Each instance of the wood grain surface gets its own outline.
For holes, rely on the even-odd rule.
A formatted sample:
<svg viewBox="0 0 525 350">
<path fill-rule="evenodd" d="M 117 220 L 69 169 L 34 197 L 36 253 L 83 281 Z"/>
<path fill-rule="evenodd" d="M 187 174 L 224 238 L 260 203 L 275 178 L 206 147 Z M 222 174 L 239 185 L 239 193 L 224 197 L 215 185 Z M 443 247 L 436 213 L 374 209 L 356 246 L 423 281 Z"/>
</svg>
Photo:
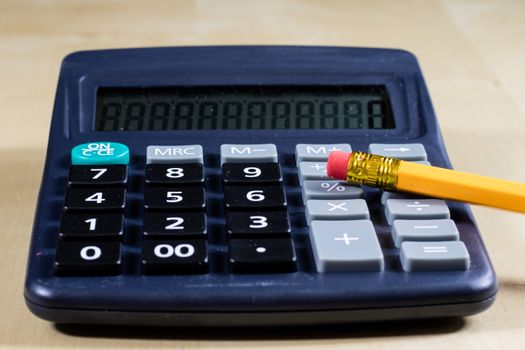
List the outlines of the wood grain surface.
<svg viewBox="0 0 525 350">
<path fill-rule="evenodd" d="M 477 206 L 474 211 L 500 281 L 499 297 L 493 307 L 479 315 L 449 322 L 435 321 L 400 322 L 302 328 L 209 330 L 157 329 L 114 327 L 59 327 L 36 318 L 25 307 L 22 292 L 30 233 L 43 165 L 55 90 L 61 59 L 71 51 L 106 48 L 230 44 L 285 44 L 383 47 L 408 49 L 418 56 L 428 85 L 451 159 L 456 169 L 525 182 L 525 1 L 365 1 L 312 0 L 308 1 L 213 1 L 209 0 L 183 1 L 17 1 L 0 0 L 0 224 L 0 348 L 5 349 L 158 349 L 347 349 L 523 349 L 525 338 L 525 216 Z"/>
</svg>

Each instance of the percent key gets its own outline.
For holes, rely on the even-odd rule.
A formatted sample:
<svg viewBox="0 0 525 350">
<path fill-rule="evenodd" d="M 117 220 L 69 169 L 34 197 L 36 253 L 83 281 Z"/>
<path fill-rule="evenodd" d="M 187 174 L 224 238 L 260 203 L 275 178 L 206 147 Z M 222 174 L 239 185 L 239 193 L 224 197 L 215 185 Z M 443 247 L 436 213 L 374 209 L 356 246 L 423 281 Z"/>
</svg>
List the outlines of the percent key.
<svg viewBox="0 0 525 350">
<path fill-rule="evenodd" d="M 363 191 L 360 186 L 348 185 L 347 183 L 335 180 L 327 180 L 321 181 L 307 180 L 303 182 L 303 201 L 310 199 L 324 199 L 328 198 L 335 199 L 354 199 L 363 197 Z"/>
</svg>

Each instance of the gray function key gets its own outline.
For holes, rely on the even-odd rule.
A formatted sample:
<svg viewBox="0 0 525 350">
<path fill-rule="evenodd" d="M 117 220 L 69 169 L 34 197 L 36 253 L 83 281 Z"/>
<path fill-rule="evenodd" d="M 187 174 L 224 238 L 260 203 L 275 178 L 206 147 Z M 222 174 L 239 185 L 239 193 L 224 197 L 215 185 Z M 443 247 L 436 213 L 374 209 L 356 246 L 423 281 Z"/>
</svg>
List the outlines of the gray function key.
<svg viewBox="0 0 525 350">
<path fill-rule="evenodd" d="M 198 163 L 203 164 L 203 150 L 201 145 L 172 145 L 174 146 L 164 145 L 152 145 L 147 147 L 147 164 L 160 163 L 168 163 L 172 164 L 181 163 Z"/>
<path fill-rule="evenodd" d="M 296 164 L 305 161 L 327 161 L 329 156 L 330 152 L 334 151 L 338 151 L 351 152 L 351 148 L 349 144 L 296 144 Z"/>
<path fill-rule="evenodd" d="M 437 242 L 403 242 L 400 251 L 400 259 L 403 270 L 408 271 L 426 271 L 449 270 L 468 270 L 470 267 L 470 257 L 464 243 L 460 241 L 447 242 L 443 241 Z"/>
<path fill-rule="evenodd" d="M 368 220 L 358 220 L 354 221 L 313 221 L 310 230 L 310 237 L 314 256 L 318 272 L 368 271 L 382 271 L 384 268 L 384 258 L 372 222 Z"/>
<path fill-rule="evenodd" d="M 242 163 L 265 162 L 278 162 L 278 156 L 276 146 L 273 144 L 223 144 L 220 149 L 221 155 L 221 165 L 225 163 Z"/>
<path fill-rule="evenodd" d="M 390 157 L 396 158 L 409 161 L 423 161 L 427 160 L 427 155 L 423 145 L 418 143 L 410 144 L 381 144 L 375 143 L 369 145 L 368 152 L 374 154 Z"/>
<path fill-rule="evenodd" d="M 299 165 L 299 181 L 302 186 L 304 180 L 328 180 L 330 179 L 327 174 L 327 162 L 300 162 Z"/>
<path fill-rule="evenodd" d="M 436 199 L 390 199 L 386 201 L 385 214 L 389 225 L 392 225 L 393 221 L 399 219 L 416 220 L 445 219 L 450 219 L 450 211 L 445 201 Z"/>
<path fill-rule="evenodd" d="M 316 181 L 308 180 L 304 180 L 302 186 L 302 193 L 304 204 L 309 199 L 357 199 L 363 197 L 363 191 L 361 187 L 347 184 L 347 183 L 335 180 Z"/>
<path fill-rule="evenodd" d="M 308 224 L 315 220 L 350 220 L 369 219 L 370 217 L 369 211 L 365 200 L 361 199 L 353 199 L 349 200 L 308 200 L 306 203 L 306 216 Z"/>
<path fill-rule="evenodd" d="M 453 220 L 447 219 L 443 219 L 439 220 L 394 220 L 392 227 L 392 237 L 396 247 L 399 248 L 404 241 L 455 241 L 459 240 L 459 232 Z"/>
</svg>

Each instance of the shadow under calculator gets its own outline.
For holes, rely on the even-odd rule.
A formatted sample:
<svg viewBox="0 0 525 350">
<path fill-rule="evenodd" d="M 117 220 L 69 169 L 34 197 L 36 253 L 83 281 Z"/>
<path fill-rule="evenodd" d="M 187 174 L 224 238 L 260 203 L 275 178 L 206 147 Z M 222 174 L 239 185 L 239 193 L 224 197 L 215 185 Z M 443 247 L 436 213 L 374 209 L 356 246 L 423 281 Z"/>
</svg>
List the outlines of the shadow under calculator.
<svg viewBox="0 0 525 350">
<path fill-rule="evenodd" d="M 433 335 L 457 332 L 464 328 L 467 322 L 463 317 L 421 320 L 410 320 L 362 323 L 351 323 L 330 325 L 296 326 L 257 327 L 172 327 L 111 326 L 103 325 L 90 325 L 56 324 L 55 328 L 64 334 L 77 337 L 88 337 L 124 339 L 156 339 L 179 340 L 268 340 L 350 338 L 387 337 L 418 335 Z"/>
</svg>

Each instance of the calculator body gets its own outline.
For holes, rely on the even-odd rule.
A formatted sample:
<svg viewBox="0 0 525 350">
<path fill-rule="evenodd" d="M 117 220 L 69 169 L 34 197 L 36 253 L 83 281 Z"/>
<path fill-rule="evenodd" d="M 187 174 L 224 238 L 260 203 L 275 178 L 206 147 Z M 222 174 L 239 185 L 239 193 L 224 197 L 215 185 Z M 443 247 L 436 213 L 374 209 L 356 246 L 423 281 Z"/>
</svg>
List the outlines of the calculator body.
<svg viewBox="0 0 525 350">
<path fill-rule="evenodd" d="M 451 168 L 418 62 L 412 54 L 399 50 L 325 47 L 232 46 L 228 47 L 184 47 L 93 51 L 74 53 L 64 58 L 58 84 L 43 178 L 34 222 L 25 289 L 26 302 L 31 311 L 39 317 L 58 323 L 83 323 L 200 326 L 294 325 L 419 318 L 466 316 L 481 312 L 493 303 L 497 290 L 496 278 L 471 212 L 467 205 L 454 202 L 446 203 L 470 257 L 470 266 L 464 271 L 405 271 L 400 264 L 399 249 L 394 244 L 381 200 L 381 190 L 365 187 L 363 194 L 382 255 L 382 267 L 377 271 L 354 271 L 320 272 L 316 264 L 301 186 L 298 176 L 297 144 L 349 144 L 353 150 L 367 151 L 370 144 L 423 144 L 431 165 Z M 386 89 L 394 124 L 387 128 L 289 128 L 229 130 L 95 131 L 95 121 L 97 92 L 102 88 L 178 87 L 204 89 L 211 87 L 230 89 L 283 87 L 287 92 L 308 87 L 318 91 L 336 86 L 380 86 Z M 71 162 L 71 151 L 75 146 L 95 141 L 117 142 L 128 146 L 130 155 L 126 192 L 123 235 L 119 240 L 121 252 L 119 273 L 98 275 L 72 274 L 60 275 L 55 273 L 56 253 Z M 175 273 L 145 274 L 141 264 L 144 244 L 147 240 L 143 234 L 145 175 L 147 163 L 147 148 L 152 145 L 202 145 L 205 195 L 207 269 L 198 273 Z M 242 145 L 275 144 L 290 225 L 289 237 L 293 243 L 295 267 L 289 271 L 252 271 L 232 272 L 225 218 L 224 187 L 221 165 L 221 145 Z"/>
</svg>

